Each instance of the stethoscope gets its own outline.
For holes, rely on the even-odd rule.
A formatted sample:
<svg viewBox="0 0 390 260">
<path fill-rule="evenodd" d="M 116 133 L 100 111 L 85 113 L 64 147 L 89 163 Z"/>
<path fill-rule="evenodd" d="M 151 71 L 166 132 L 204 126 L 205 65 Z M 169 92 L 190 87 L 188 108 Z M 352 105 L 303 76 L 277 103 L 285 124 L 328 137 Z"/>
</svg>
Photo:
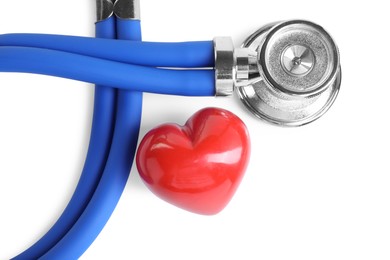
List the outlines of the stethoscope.
<svg viewBox="0 0 390 260">
<path fill-rule="evenodd" d="M 330 108 L 339 91 L 341 79 L 340 59 L 337 47 L 330 35 L 321 27 L 311 22 L 300 20 L 283 21 L 266 25 L 248 37 L 240 48 L 235 48 L 230 37 L 217 37 L 213 41 L 174 43 L 141 42 L 139 0 L 97 0 L 97 9 L 96 38 L 31 34 L 9 34 L 0 36 L 0 72 L 35 73 L 78 80 L 96 84 L 93 121 L 89 148 L 83 171 L 73 197 L 57 222 L 42 238 L 14 259 L 78 259 L 98 235 L 110 217 L 124 189 L 136 150 L 141 118 L 142 92 L 190 96 L 229 96 L 236 92 L 242 102 L 254 115 L 271 123 L 286 126 L 300 126 L 316 120 Z"/>
</svg>

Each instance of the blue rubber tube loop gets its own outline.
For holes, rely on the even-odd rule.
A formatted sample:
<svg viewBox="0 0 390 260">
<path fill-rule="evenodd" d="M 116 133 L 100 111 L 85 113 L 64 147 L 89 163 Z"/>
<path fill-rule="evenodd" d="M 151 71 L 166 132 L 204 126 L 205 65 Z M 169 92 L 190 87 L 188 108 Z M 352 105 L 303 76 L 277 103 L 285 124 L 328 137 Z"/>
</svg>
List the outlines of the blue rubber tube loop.
<svg viewBox="0 0 390 260">
<path fill-rule="evenodd" d="M 193 96 L 214 96 L 215 90 L 215 75 L 214 70 L 177 70 L 161 69 L 128 64 L 100 59 L 81 55 L 51 50 L 26 47 L 0 47 L 0 72 L 22 72 L 48 75 L 67 78 L 107 86 L 114 86 L 121 89 L 162 94 Z"/>
<path fill-rule="evenodd" d="M 96 238 L 107 222 L 116 206 L 125 187 L 131 168 L 134 158 L 137 144 L 140 125 L 142 109 L 142 93 L 120 90 L 118 94 L 116 121 L 113 140 L 109 157 L 104 173 L 98 186 L 89 204 L 77 222 L 61 241 L 40 259 L 53 259 L 62 260 L 75 259 L 79 258 Z M 129 20 L 125 20 L 117 22 L 118 36 L 137 40 L 141 38 L 139 21 Z"/>
<path fill-rule="evenodd" d="M 60 217 L 45 235 L 33 245 L 22 253 L 15 257 L 16 260 L 29 259 L 37 259 L 58 243 L 61 239 L 71 228 L 76 222 L 88 204 L 99 182 L 105 166 L 110 148 L 112 139 L 115 107 L 115 94 L 116 90 L 112 88 L 100 86 L 96 86 L 95 93 L 94 109 L 90 141 L 85 163 L 80 179 L 73 195 L 67 206 Z M 96 37 L 115 38 L 115 19 L 111 18 L 96 24 Z"/>
<path fill-rule="evenodd" d="M 185 68 L 198 67 L 214 67 L 214 47 L 212 41 L 187 42 L 173 43 L 139 42 L 124 40 L 119 40 L 99 39 L 87 37 L 37 34 L 6 34 L 0 36 L 0 46 L 8 46 L 31 47 L 56 50 L 78 54 L 105 59 L 139 65 L 158 67 L 181 67 Z"/>
</svg>

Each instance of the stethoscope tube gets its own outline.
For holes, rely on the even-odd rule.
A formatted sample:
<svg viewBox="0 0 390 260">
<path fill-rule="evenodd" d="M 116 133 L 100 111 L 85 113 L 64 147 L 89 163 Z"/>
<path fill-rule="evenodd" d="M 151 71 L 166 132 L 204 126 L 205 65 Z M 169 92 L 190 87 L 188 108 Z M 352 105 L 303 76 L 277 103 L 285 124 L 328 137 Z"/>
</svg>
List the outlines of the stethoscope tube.
<svg viewBox="0 0 390 260">
<path fill-rule="evenodd" d="M 62 238 L 60 242 L 41 258 L 43 259 L 77 259 L 90 245 L 95 239 L 103 228 L 114 210 L 125 187 L 130 172 L 136 149 L 138 138 L 142 109 L 142 93 L 119 90 L 118 93 L 116 118 L 113 141 L 107 163 L 102 177 L 91 200 L 78 220 L 69 232 Z M 117 31 L 118 37 L 131 37 L 132 40 L 140 40 L 140 22 L 133 19 L 117 22 Z"/>
<path fill-rule="evenodd" d="M 91 133 L 89 146 L 83 170 L 74 193 L 67 206 L 60 217 L 47 233 L 33 245 L 13 259 L 37 259 L 47 252 L 58 243 L 77 221 L 88 204 L 92 197 L 100 180 L 105 167 L 110 149 L 113 133 L 116 102 L 116 88 L 101 86 L 96 86 L 94 97 L 94 108 Z M 96 37 L 116 38 L 115 23 L 115 17 L 110 17 L 109 19 L 96 23 Z"/>
<path fill-rule="evenodd" d="M 126 40 L 121 40 L 99 39 L 88 37 L 38 34 L 5 34 L 0 36 L 0 46 L 29 47 L 61 51 L 114 61 L 137 65 L 156 67 L 174 67 L 191 68 L 214 67 L 214 47 L 212 41 L 203 41 L 171 43 L 145 42 L 137 42 Z"/>
<path fill-rule="evenodd" d="M 182 70 L 164 69 L 128 64 L 86 56 L 54 50 L 25 47 L 4 46 L 0 48 L 0 72 L 13 72 L 30 73 L 54 76 L 77 80 L 100 85 L 111 86 L 122 89 L 144 92 L 174 95 L 195 96 L 214 96 L 215 92 L 215 72 L 209 69 L 205 70 Z"/>
</svg>

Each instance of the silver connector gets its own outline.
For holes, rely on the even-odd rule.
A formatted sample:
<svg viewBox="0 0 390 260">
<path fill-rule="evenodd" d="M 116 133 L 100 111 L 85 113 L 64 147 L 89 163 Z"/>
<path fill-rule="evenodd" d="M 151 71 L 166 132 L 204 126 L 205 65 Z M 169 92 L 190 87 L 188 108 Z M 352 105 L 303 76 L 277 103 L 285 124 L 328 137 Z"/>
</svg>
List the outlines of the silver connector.
<svg viewBox="0 0 390 260">
<path fill-rule="evenodd" d="M 114 5 L 112 1 L 113 0 L 96 0 L 96 12 L 97 22 L 105 20 L 112 16 L 114 12 Z"/>
<path fill-rule="evenodd" d="M 140 0 L 116 0 L 115 4 L 114 5 L 114 12 L 117 17 L 121 19 L 140 20 Z"/>
<path fill-rule="evenodd" d="M 215 37 L 214 40 L 215 67 L 215 82 L 216 96 L 229 96 L 233 95 L 234 90 L 235 72 L 235 68 L 234 47 L 232 39 L 229 37 Z"/>
<path fill-rule="evenodd" d="M 235 82 L 234 87 L 237 88 L 249 85 L 254 83 L 259 80 L 259 75 L 260 77 L 258 66 L 257 55 L 257 51 L 246 48 L 237 48 L 234 52 L 236 63 L 236 78 Z"/>
<path fill-rule="evenodd" d="M 234 48 L 233 40 L 229 37 L 216 37 L 214 40 L 215 64 L 215 78 L 216 96 L 232 96 L 235 88 L 248 85 L 259 79 L 259 74 L 257 56 L 257 52 L 247 48 Z"/>
</svg>

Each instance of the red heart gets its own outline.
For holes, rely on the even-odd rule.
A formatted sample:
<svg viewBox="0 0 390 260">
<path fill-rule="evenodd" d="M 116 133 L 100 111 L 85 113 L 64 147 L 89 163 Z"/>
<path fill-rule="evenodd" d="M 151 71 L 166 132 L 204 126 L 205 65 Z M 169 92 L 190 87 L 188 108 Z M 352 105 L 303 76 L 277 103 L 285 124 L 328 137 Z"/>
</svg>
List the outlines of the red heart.
<svg viewBox="0 0 390 260">
<path fill-rule="evenodd" d="M 143 138 L 137 153 L 137 166 L 141 177 L 150 190 L 165 201 L 192 212 L 209 215 L 218 213 L 226 206 L 235 192 L 242 178 L 249 160 L 250 152 L 250 146 L 249 135 L 244 123 L 236 116 L 230 112 L 219 108 L 207 108 L 198 112 L 189 119 L 184 126 L 173 124 L 166 124 L 153 129 Z"/>
</svg>

